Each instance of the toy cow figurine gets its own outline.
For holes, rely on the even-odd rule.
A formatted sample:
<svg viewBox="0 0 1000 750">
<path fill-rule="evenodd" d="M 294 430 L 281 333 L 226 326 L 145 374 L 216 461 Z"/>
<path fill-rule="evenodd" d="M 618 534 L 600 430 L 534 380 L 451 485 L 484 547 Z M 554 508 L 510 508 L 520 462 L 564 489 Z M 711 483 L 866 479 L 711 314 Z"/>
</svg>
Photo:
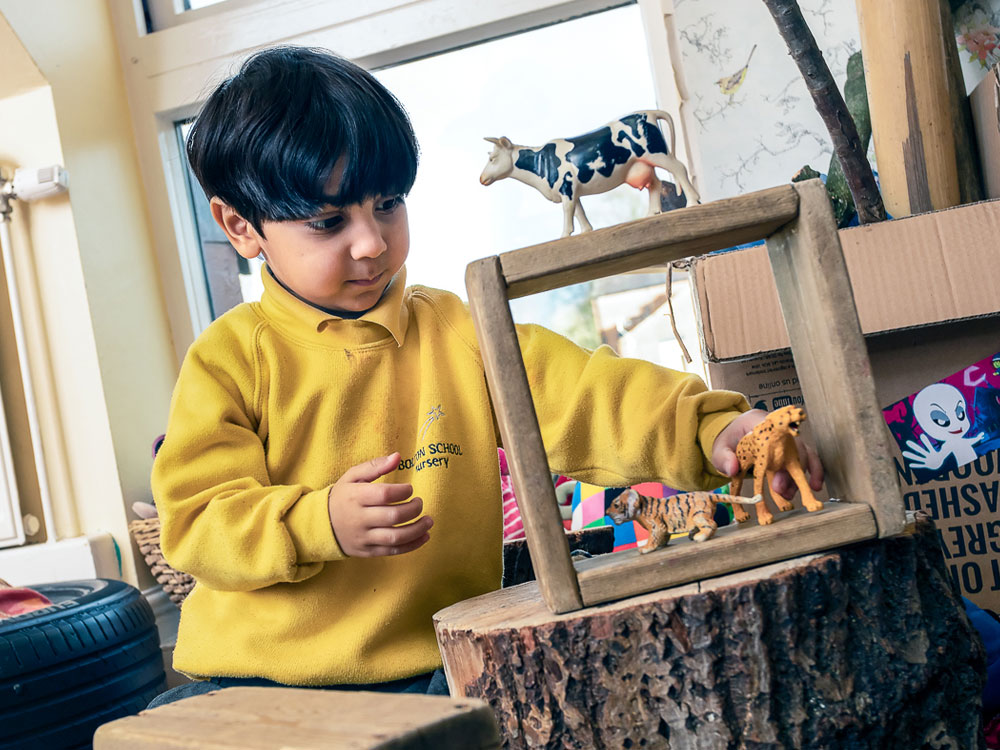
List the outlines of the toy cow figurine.
<svg viewBox="0 0 1000 750">
<path fill-rule="evenodd" d="M 660 213 L 660 182 L 653 168 L 659 167 L 672 173 L 691 204 L 699 202 L 698 193 L 690 183 L 686 168 L 674 155 L 675 136 L 672 120 L 667 112 L 651 110 L 632 113 L 595 130 L 573 138 L 552 140 L 540 147 L 515 146 L 507 137 L 485 139 L 495 145 L 479 181 L 485 186 L 500 179 L 512 177 L 535 188 L 551 201 L 561 203 L 564 211 L 563 238 L 573 233 L 575 216 L 584 232 L 592 229 L 580 203 L 580 196 L 606 192 L 626 182 L 635 189 L 649 189 L 649 215 Z M 665 120 L 670 130 L 669 150 L 656 120 Z"/>
</svg>

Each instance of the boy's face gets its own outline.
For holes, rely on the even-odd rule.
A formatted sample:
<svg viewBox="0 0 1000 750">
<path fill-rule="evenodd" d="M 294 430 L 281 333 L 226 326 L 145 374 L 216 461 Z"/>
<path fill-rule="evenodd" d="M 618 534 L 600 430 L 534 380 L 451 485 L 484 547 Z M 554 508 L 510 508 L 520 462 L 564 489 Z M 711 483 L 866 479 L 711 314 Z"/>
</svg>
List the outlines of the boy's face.
<svg viewBox="0 0 1000 750">
<path fill-rule="evenodd" d="M 358 204 L 331 208 L 309 219 L 262 223 L 263 236 L 226 204 L 214 197 L 211 202 L 213 214 L 239 254 L 247 258 L 263 255 L 275 277 L 304 300 L 324 308 L 358 312 L 368 310 L 377 303 L 386 287 L 405 262 L 409 247 L 407 212 L 402 196 L 381 196 Z M 335 189 L 339 182 L 338 169 L 331 179 Z"/>
</svg>

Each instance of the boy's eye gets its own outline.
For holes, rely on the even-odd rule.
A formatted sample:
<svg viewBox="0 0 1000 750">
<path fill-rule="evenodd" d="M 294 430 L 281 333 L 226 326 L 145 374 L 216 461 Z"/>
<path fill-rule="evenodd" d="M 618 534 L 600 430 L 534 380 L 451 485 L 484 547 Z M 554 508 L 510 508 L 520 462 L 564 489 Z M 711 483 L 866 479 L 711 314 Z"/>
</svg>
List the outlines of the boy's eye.
<svg viewBox="0 0 1000 750">
<path fill-rule="evenodd" d="M 395 197 L 385 199 L 378 204 L 377 210 L 384 213 L 388 213 L 391 212 L 403 204 L 404 200 L 402 196 L 393 196 Z"/>
<path fill-rule="evenodd" d="M 339 227 L 339 225 L 343 223 L 343 217 L 339 215 L 334 215 L 329 217 L 309 222 L 305 225 L 309 228 L 316 231 L 330 231 Z"/>
</svg>

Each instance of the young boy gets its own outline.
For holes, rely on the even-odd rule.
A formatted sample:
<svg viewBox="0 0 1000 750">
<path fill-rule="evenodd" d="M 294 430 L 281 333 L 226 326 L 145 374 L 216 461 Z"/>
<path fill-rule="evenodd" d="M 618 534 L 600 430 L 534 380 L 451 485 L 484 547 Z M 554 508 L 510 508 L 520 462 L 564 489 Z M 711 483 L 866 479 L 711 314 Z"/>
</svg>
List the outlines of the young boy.
<svg viewBox="0 0 1000 750">
<path fill-rule="evenodd" d="M 231 684 L 273 684 L 446 692 L 431 620 L 435 611 L 500 585 L 502 525 L 495 422 L 473 326 L 466 306 L 453 293 L 405 285 L 408 232 L 405 198 L 416 176 L 417 144 L 402 106 L 368 72 L 325 52 L 301 48 L 276 48 L 257 53 L 211 95 L 192 129 L 187 147 L 192 166 L 211 203 L 212 213 L 240 256 L 265 258 L 263 299 L 231 309 L 205 330 L 185 357 L 173 398 L 166 438 L 154 464 L 152 483 L 162 523 L 161 545 L 168 562 L 199 581 L 183 606 L 174 659 L 175 669 L 203 680 L 159 697 L 156 704 Z M 761 419 L 737 393 L 707 390 L 699 378 L 616 356 L 605 346 L 592 353 L 539 326 L 518 326 L 521 344 L 551 470 L 591 483 L 615 487 L 652 479 L 688 489 L 718 486 L 736 470 L 735 443 Z M 811 450 L 807 461 L 817 487 L 822 473 Z M 795 490 L 785 477 L 777 490 L 790 496 Z"/>
</svg>

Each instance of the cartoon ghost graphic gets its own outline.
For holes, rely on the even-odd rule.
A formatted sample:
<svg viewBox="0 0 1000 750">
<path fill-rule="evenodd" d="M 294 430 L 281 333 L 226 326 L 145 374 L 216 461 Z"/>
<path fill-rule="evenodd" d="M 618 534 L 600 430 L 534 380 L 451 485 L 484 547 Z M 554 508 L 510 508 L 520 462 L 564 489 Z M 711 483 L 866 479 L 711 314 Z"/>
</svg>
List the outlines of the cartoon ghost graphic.
<svg viewBox="0 0 1000 750">
<path fill-rule="evenodd" d="M 957 387 L 943 383 L 936 383 L 923 388 L 915 397 L 913 403 L 914 415 L 923 432 L 920 438 L 922 445 L 913 440 L 908 440 L 906 444 L 910 450 L 901 452 L 913 468 L 933 470 L 939 469 L 950 456 L 954 455 L 958 467 L 977 459 L 977 455 L 974 446 L 986 437 L 984 433 L 969 437 L 964 436 L 971 426 L 965 398 Z M 933 438 L 941 444 L 935 447 L 929 438 Z"/>
</svg>

